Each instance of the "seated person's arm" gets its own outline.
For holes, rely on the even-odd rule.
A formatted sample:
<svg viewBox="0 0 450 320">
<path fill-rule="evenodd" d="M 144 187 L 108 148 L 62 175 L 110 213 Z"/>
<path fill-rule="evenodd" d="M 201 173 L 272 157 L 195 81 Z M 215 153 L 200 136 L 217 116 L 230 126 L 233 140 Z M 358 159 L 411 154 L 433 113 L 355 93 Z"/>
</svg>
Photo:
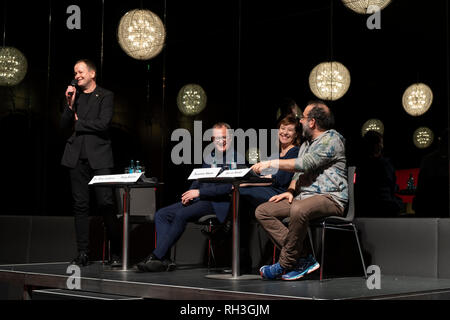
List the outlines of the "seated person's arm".
<svg viewBox="0 0 450 320">
<path fill-rule="evenodd" d="M 200 199 L 211 199 L 211 198 L 223 196 L 229 194 L 232 190 L 232 185 L 230 184 L 218 183 L 207 183 L 203 184 L 200 184 L 199 190 L 200 196 L 199 194 Z"/>
<path fill-rule="evenodd" d="M 276 159 L 274 160 L 263 161 L 258 163 L 257 163 L 251 167 L 253 171 L 254 171 L 259 174 L 260 174 L 262 170 L 270 168 L 277 168 L 280 170 L 282 170 L 290 172 L 295 172 L 295 165 L 296 159 L 286 159 L 278 160 L 280 159 Z"/>
<path fill-rule="evenodd" d="M 252 169 L 257 173 L 259 173 L 263 170 L 269 168 L 277 168 L 281 170 L 292 172 L 307 172 L 326 165 L 326 164 L 336 160 L 340 157 L 345 157 L 344 148 L 340 141 L 332 141 L 331 143 L 328 141 L 318 145 L 313 151 L 305 154 L 295 159 L 276 160 L 263 161 L 252 166 Z"/>
</svg>

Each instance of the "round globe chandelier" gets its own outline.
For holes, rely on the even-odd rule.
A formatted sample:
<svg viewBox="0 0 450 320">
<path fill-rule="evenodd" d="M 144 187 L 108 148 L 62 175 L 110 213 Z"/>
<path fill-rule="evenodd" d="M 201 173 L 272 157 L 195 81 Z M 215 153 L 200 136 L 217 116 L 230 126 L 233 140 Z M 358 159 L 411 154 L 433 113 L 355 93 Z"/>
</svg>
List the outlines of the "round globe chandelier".
<svg viewBox="0 0 450 320">
<path fill-rule="evenodd" d="M 434 134 L 432 130 L 426 127 L 420 127 L 414 132 L 413 137 L 413 141 L 415 146 L 420 149 L 424 149 L 430 147 L 433 142 L 434 138 Z"/>
<path fill-rule="evenodd" d="M 384 134 L 384 126 L 383 122 L 378 119 L 369 119 L 364 123 L 362 127 L 361 134 L 363 136 L 369 131 L 376 131 L 382 135 Z"/>
<path fill-rule="evenodd" d="M 346 93 L 349 88 L 351 79 L 349 70 L 342 64 L 333 60 L 332 62 L 323 62 L 316 66 L 311 72 L 309 78 L 309 82 L 310 88 L 314 95 L 323 100 L 338 100 Z"/>
<path fill-rule="evenodd" d="M 402 101 L 403 107 L 407 113 L 413 116 L 419 116 L 427 112 L 431 105 L 433 100 L 433 95 L 432 91 L 428 85 L 421 83 L 417 83 L 412 85 L 406 89 L 403 95 Z"/>
<path fill-rule="evenodd" d="M 179 109 L 184 115 L 191 116 L 199 114 L 206 106 L 207 101 L 207 97 L 205 91 L 200 85 L 196 84 L 187 84 L 181 88 L 178 94 L 177 99 L 177 105 Z"/>
<path fill-rule="evenodd" d="M 0 50 L 0 86 L 14 86 L 20 83 L 24 78 L 26 74 L 28 65 L 26 57 L 18 49 L 11 47 L 2 47 Z"/>
<path fill-rule="evenodd" d="M 372 11 L 368 12 L 371 8 L 377 7 L 380 10 L 384 9 L 386 6 L 390 4 L 391 0 L 342 0 L 343 4 L 350 9 L 355 12 L 360 14 L 364 14 L 373 13 Z"/>
<path fill-rule="evenodd" d="M 135 9 L 126 13 L 121 19 L 118 27 L 117 36 L 119 44 L 126 54 L 135 59 L 140 60 L 148 60 L 158 55 L 162 51 L 165 40 L 165 28 L 163 23 L 159 17 L 149 10 L 139 9 Z"/>
</svg>

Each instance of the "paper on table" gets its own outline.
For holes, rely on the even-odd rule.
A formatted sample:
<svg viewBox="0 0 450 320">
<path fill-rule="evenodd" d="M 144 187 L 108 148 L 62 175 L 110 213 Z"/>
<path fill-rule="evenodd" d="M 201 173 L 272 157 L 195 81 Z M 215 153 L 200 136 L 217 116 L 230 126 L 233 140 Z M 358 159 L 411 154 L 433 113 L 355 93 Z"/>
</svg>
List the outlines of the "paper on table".
<svg viewBox="0 0 450 320">
<path fill-rule="evenodd" d="M 244 177 L 251 169 L 252 168 L 247 168 L 245 169 L 227 170 L 224 171 L 217 177 L 222 178 L 229 178 Z"/>
<path fill-rule="evenodd" d="M 196 168 L 198 169 L 194 169 L 191 174 L 188 178 L 188 180 L 194 180 L 204 178 L 215 178 L 219 172 L 220 172 L 221 168 Z"/>
<path fill-rule="evenodd" d="M 133 183 L 138 181 L 139 179 L 144 173 L 140 172 L 142 173 L 123 174 L 109 175 L 102 175 L 94 176 L 90 182 L 89 181 L 89 185 L 90 185 L 98 183 Z"/>
</svg>

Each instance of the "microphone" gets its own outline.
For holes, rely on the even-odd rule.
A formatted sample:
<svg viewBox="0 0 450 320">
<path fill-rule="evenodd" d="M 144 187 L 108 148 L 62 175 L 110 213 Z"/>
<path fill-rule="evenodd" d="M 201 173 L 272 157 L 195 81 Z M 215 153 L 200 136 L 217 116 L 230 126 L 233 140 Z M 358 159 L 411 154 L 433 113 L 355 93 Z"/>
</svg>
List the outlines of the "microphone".
<svg viewBox="0 0 450 320">
<path fill-rule="evenodd" d="M 76 87 L 78 83 L 78 80 L 74 79 L 73 78 L 70 84 L 70 86 Z M 71 97 L 73 94 L 73 92 L 69 92 L 68 95 Z"/>
</svg>

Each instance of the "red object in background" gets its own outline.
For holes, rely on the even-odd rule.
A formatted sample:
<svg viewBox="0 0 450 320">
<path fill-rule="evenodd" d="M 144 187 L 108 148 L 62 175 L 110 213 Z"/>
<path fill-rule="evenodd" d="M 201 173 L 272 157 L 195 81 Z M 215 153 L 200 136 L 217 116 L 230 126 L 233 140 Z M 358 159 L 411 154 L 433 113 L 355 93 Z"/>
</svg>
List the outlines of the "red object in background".
<svg viewBox="0 0 450 320">
<path fill-rule="evenodd" d="M 411 173 L 412 173 L 414 179 L 414 183 L 417 188 L 419 169 L 420 168 L 413 168 L 409 169 L 406 169 L 396 170 L 395 175 L 396 173 L 396 183 L 399 187 L 399 191 L 406 190 L 407 188 L 408 181 Z M 415 195 L 407 195 L 396 193 L 397 196 L 401 198 L 404 203 L 412 203 L 414 196 Z"/>
</svg>

